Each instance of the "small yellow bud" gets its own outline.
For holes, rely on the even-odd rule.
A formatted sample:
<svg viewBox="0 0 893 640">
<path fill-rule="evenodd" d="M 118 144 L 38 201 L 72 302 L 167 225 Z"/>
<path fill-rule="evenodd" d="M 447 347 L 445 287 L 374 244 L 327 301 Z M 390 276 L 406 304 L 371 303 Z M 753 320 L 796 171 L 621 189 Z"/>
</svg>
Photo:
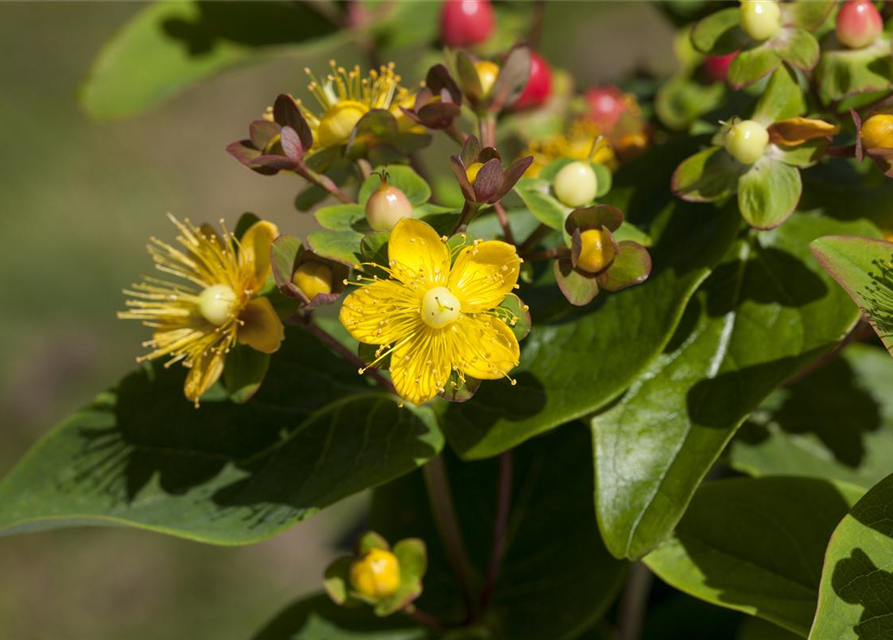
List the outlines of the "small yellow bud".
<svg viewBox="0 0 893 640">
<path fill-rule="evenodd" d="M 321 119 L 317 131 L 318 139 L 320 146 L 325 147 L 337 145 L 346 142 L 357 123 L 368 111 L 368 107 L 362 103 L 349 100 L 339 102 L 327 110 Z"/>
<path fill-rule="evenodd" d="M 475 162 L 469 166 L 466 170 L 466 176 L 472 186 L 475 184 L 476 178 L 480 170 L 483 166 L 483 163 Z"/>
<path fill-rule="evenodd" d="M 479 78 L 483 92 L 484 97 L 489 95 L 498 77 L 500 69 L 498 65 L 490 61 L 482 60 L 475 63 L 474 66 Z"/>
<path fill-rule="evenodd" d="M 210 323 L 217 326 L 223 325 L 231 318 L 236 301 L 236 295 L 232 288 L 225 284 L 216 284 L 206 288 L 198 295 L 198 308 L 201 315 Z"/>
<path fill-rule="evenodd" d="M 313 300 L 314 297 L 319 294 L 328 294 L 332 292 L 333 275 L 332 270 L 329 266 L 320 262 L 313 261 L 309 261 L 301 264 L 293 275 L 292 280 L 293 284 L 299 288 L 309 300 Z"/>
<path fill-rule="evenodd" d="M 603 270 L 613 259 L 615 255 L 615 248 L 608 231 L 601 229 L 589 229 L 581 233 L 582 248 L 577 261 L 577 268 L 588 273 L 597 273 Z"/>
<path fill-rule="evenodd" d="M 366 596 L 374 598 L 383 598 L 391 595 L 396 592 L 400 584 L 400 565 L 395 555 L 389 551 L 383 549 L 375 548 L 353 563 L 350 572 L 350 583 L 356 591 Z"/>
<path fill-rule="evenodd" d="M 877 114 L 869 118 L 862 124 L 861 131 L 861 136 L 862 144 L 865 149 L 880 148 L 889 149 L 893 149 L 893 115 L 885 114 Z"/>
</svg>

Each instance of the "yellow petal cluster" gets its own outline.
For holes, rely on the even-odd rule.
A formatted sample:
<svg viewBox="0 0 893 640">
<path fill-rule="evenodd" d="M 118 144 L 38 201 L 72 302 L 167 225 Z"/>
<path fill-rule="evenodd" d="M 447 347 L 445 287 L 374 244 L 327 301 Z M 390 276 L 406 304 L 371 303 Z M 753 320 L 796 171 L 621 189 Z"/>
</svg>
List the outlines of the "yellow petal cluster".
<svg viewBox="0 0 893 640">
<path fill-rule="evenodd" d="M 132 298 L 125 302 L 129 310 L 118 313 L 119 318 L 140 320 L 154 331 L 152 339 L 143 344 L 152 350 L 137 360 L 141 361 L 164 357 L 171 357 L 166 366 L 180 361 L 189 369 L 184 388 L 186 397 L 198 405 L 199 398 L 221 377 L 226 355 L 238 341 L 264 353 L 275 353 L 284 337 L 283 325 L 268 299 L 257 295 L 270 273 L 270 247 L 279 232 L 274 224 L 260 220 L 251 226 L 239 241 L 224 227 L 220 236 L 208 224 L 197 229 L 188 219 L 182 222 L 169 215 L 179 232 L 175 246 L 152 237 L 148 249 L 159 271 L 183 280 L 179 283 L 147 276 L 124 293 Z"/>
<path fill-rule="evenodd" d="M 444 390 L 449 383 L 460 387 L 468 376 L 479 379 L 500 379 L 518 365 L 520 354 L 518 342 L 510 327 L 517 320 L 512 313 L 499 306 L 516 287 L 521 262 L 513 245 L 498 241 L 477 242 L 459 249 L 454 262 L 445 238 L 439 237 L 433 228 L 420 220 L 404 218 L 394 227 L 389 242 L 388 279 L 361 277 L 360 287 L 345 299 L 339 317 L 346 329 L 360 342 L 379 346 L 377 362 L 391 355 L 390 373 L 397 393 L 407 402 L 420 405 Z"/>
<path fill-rule="evenodd" d="M 588 118 L 580 118 L 572 123 L 566 132 L 540 140 L 531 141 L 522 156 L 533 155 L 534 161 L 525 173 L 526 177 L 537 177 L 542 169 L 553 160 L 560 158 L 568 158 L 585 161 L 590 160 L 601 164 L 610 165 L 614 163 L 615 155 L 610 143 L 602 137 L 596 124 Z"/>
</svg>

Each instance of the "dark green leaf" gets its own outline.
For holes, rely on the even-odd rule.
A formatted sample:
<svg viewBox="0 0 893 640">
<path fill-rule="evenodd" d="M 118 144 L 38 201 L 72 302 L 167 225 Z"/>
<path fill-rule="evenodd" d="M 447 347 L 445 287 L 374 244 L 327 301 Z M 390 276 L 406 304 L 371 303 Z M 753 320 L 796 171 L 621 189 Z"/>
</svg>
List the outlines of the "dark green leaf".
<svg viewBox="0 0 893 640">
<path fill-rule="evenodd" d="M 589 502 L 577 489 L 592 480 L 585 428 L 577 424 L 513 450 L 513 478 L 508 535 L 502 569 L 491 600 L 491 608 L 483 622 L 493 640 L 573 640 L 594 624 L 616 597 L 625 564 L 612 559 L 600 542 Z M 453 573 L 433 521 L 422 473 L 417 473 L 375 490 L 370 525 L 392 540 L 411 535 L 428 541 L 429 567 L 425 582 L 425 592 L 418 602 L 419 608 L 453 622 L 460 620 L 462 607 Z M 489 558 L 500 464 L 497 460 L 463 463 L 448 455 L 446 469 L 457 517 L 472 566 L 472 588 L 478 593 Z M 556 531 L 560 532 L 560 544 L 556 544 Z"/>
<path fill-rule="evenodd" d="M 253 543 L 270 537 L 349 495 L 392 480 L 422 464 L 440 451 L 443 440 L 430 409 L 398 408 L 396 398 L 371 388 L 353 366 L 337 358 L 303 331 L 288 329 L 281 349 L 272 357 L 267 380 L 251 401 L 239 406 L 211 393 L 198 410 L 183 398 L 184 368 L 147 367 L 124 378 L 117 388 L 100 395 L 93 405 L 71 416 L 37 444 L 0 485 L 0 527 L 6 534 L 80 525 L 128 525 L 215 544 L 232 545 Z"/>
<path fill-rule="evenodd" d="M 716 201 L 737 192 L 739 178 L 748 168 L 738 162 L 721 147 L 712 146 L 688 158 L 678 166 L 672 177 L 672 188 L 677 195 L 685 200 L 693 202 L 705 202 Z"/>
<path fill-rule="evenodd" d="M 753 475 L 800 475 L 845 481 L 868 489 L 889 473 L 893 455 L 893 360 L 880 348 L 856 344 L 847 347 L 841 355 L 801 380 L 776 392 L 753 414 L 736 439 L 730 453 L 730 464 L 736 468 Z"/>
<path fill-rule="evenodd" d="M 80 102 L 88 114 L 95 118 L 118 118 L 132 116 L 224 69 L 259 57 L 267 50 L 271 55 L 277 45 L 320 43 L 321 39 L 336 36 L 338 29 L 309 6 L 298 3 L 266 2 L 206 2 L 190 0 L 183 2 L 154 3 L 141 10 L 128 24 L 108 41 L 94 61 L 89 75 L 80 88 Z"/>
<path fill-rule="evenodd" d="M 242 404 L 251 399 L 260 387 L 268 369 L 271 355 L 257 351 L 247 345 L 237 344 L 230 352 L 227 357 L 223 374 L 223 383 L 231 400 L 238 404 Z"/>
<path fill-rule="evenodd" d="M 660 578 L 676 588 L 712 603 L 758 616 L 804 636 L 812 621 L 818 596 L 819 572 L 826 546 L 836 525 L 862 493 L 862 489 L 817 479 L 773 477 L 756 479 L 740 478 L 709 483 L 700 488 L 672 537 L 645 558 L 645 562 Z"/>
<path fill-rule="evenodd" d="M 780 384 L 812 360 L 833 347 L 854 324 L 858 316 L 826 275 L 808 258 L 808 241 L 834 228 L 872 233 L 867 222 L 844 223 L 799 213 L 774 233 L 750 234 L 750 240 L 739 240 L 690 304 L 668 349 L 644 372 L 617 404 L 592 420 L 596 470 L 596 503 L 601 529 L 609 549 L 617 556 L 637 558 L 655 547 L 672 530 L 700 482 L 743 420 Z M 648 291 L 650 282 L 630 291 Z"/>
<path fill-rule="evenodd" d="M 852 509 L 835 530 L 826 554 L 815 621 L 809 636 L 810 640 L 885 640 L 893 636 L 893 559 L 893 474 L 871 489 Z"/>
<path fill-rule="evenodd" d="M 374 615 L 369 607 L 346 608 L 335 605 L 326 594 L 318 594 L 304 599 L 284 609 L 255 636 L 253 640 L 425 640 L 430 637 L 425 630 L 420 629 L 407 618 L 400 616 L 381 618 Z"/>
</svg>

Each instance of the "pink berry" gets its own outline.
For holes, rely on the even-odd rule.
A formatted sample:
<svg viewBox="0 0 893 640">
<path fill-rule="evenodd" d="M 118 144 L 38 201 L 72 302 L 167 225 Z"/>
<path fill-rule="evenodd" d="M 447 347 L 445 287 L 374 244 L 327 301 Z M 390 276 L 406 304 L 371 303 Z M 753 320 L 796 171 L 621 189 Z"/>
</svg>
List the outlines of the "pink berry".
<svg viewBox="0 0 893 640">
<path fill-rule="evenodd" d="M 874 43 L 883 30 L 883 19 L 873 3 L 868 0 L 847 0 L 841 7 L 838 13 L 836 21 L 836 35 L 839 42 L 850 49 L 860 49 Z"/>
<path fill-rule="evenodd" d="M 521 95 L 511 107 L 515 110 L 520 110 L 539 107 L 543 105 L 550 95 L 552 83 L 550 67 L 546 61 L 535 52 L 531 52 L 530 73 L 526 87 Z"/>
<path fill-rule="evenodd" d="M 719 56 L 707 56 L 704 62 L 703 67 L 704 71 L 708 78 L 715 82 L 725 82 L 727 78 L 729 66 L 734 59 L 738 54 L 738 50 L 730 54 Z"/>
<path fill-rule="evenodd" d="M 623 92 L 617 87 L 613 85 L 589 89 L 584 96 L 589 106 L 590 116 L 602 132 L 608 132 L 612 130 L 626 109 Z"/>
<path fill-rule="evenodd" d="M 444 43 L 451 47 L 463 47 L 475 45 L 486 41 L 494 30 L 495 24 L 495 12 L 489 0 L 446 0 L 443 4 L 441 15 L 441 33 Z"/>
</svg>

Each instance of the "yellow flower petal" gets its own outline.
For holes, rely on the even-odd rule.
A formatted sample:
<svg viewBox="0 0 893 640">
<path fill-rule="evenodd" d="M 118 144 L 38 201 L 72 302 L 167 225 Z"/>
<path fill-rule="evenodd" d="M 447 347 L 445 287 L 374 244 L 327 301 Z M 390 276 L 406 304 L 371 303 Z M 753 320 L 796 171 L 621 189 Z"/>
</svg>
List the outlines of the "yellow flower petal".
<svg viewBox="0 0 893 640">
<path fill-rule="evenodd" d="M 355 339 L 361 342 L 378 345 L 395 344 L 402 338 L 419 328 L 422 323 L 420 314 L 421 300 L 419 292 L 393 280 L 373 282 L 353 292 L 345 298 L 339 313 L 339 320 Z"/>
<path fill-rule="evenodd" d="M 238 318 L 244 323 L 238 328 L 238 341 L 251 347 L 261 352 L 271 354 L 278 350 L 284 337 L 284 327 L 268 298 L 262 297 L 250 301 Z"/>
<path fill-rule="evenodd" d="M 461 363 L 461 368 L 465 374 L 479 379 L 498 379 L 504 377 L 517 366 L 520 356 L 520 347 L 514 334 L 504 321 L 490 315 L 468 316 L 463 315 L 458 322 L 457 339 L 453 345 L 457 352 L 454 357 Z"/>
<path fill-rule="evenodd" d="M 828 137 L 835 135 L 840 131 L 840 127 L 821 120 L 801 117 L 796 117 L 776 122 L 768 127 L 771 143 L 789 146 L 797 146 L 815 138 Z"/>
<path fill-rule="evenodd" d="M 451 371 L 450 360 L 450 351 L 455 339 L 455 333 L 450 329 L 439 330 L 423 327 L 401 343 L 393 351 L 390 369 L 393 383 L 399 396 L 406 401 L 419 406 L 434 396 L 447 384 Z"/>
<path fill-rule="evenodd" d="M 271 270 L 270 259 L 270 252 L 272 243 L 279 234 L 278 226 L 268 221 L 258 221 L 247 230 L 240 240 L 240 258 L 243 263 L 253 265 L 254 275 L 253 290 L 257 291 L 263 287 Z"/>
<path fill-rule="evenodd" d="M 422 279 L 421 285 L 427 288 L 444 285 L 449 275 L 450 256 L 445 244 L 431 226 L 424 222 L 411 218 L 402 218 L 394 227 L 388 242 L 390 266 L 395 277 L 407 284 L 416 279 Z"/>
<path fill-rule="evenodd" d="M 198 359 L 194 361 L 187 375 L 184 387 L 185 397 L 198 407 L 200 397 L 219 379 L 224 369 L 225 355 L 215 351 L 207 351 Z"/>
<path fill-rule="evenodd" d="M 513 291 L 519 275 L 520 262 L 514 246 L 500 241 L 487 241 L 463 249 L 457 258 L 449 278 L 449 289 L 460 299 L 463 313 L 479 313 L 499 306 L 507 294 Z"/>
</svg>

